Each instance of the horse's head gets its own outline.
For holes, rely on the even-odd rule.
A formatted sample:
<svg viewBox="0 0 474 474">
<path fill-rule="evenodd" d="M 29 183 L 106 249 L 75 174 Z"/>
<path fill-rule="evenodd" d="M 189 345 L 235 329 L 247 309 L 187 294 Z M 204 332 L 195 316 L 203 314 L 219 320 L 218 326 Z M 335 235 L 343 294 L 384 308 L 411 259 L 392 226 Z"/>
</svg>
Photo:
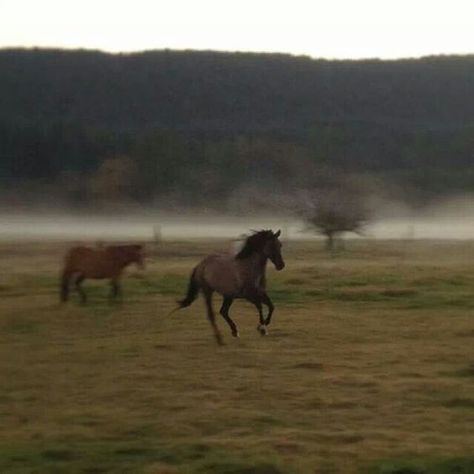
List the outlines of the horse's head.
<svg viewBox="0 0 474 474">
<path fill-rule="evenodd" d="M 138 245 L 133 245 L 127 246 L 128 255 L 129 259 L 129 263 L 136 263 L 137 265 L 140 269 L 144 269 L 145 266 L 144 261 L 144 252 L 143 245 L 136 244 Z"/>
<path fill-rule="evenodd" d="M 268 257 L 278 271 L 283 269 L 285 266 L 281 253 L 282 244 L 279 239 L 281 232 L 279 229 L 275 234 L 272 230 L 267 233 L 267 238 L 263 250 L 265 256 Z"/>
<path fill-rule="evenodd" d="M 282 270 L 285 265 L 281 253 L 281 249 L 282 245 L 279 238 L 281 232 L 280 230 L 275 233 L 271 230 L 260 230 L 262 231 L 255 232 L 247 238 L 241 250 L 237 254 L 235 258 L 238 259 L 243 259 L 250 258 L 253 254 L 258 254 L 262 256 L 266 259 L 270 259 L 276 268 L 278 270 Z"/>
</svg>

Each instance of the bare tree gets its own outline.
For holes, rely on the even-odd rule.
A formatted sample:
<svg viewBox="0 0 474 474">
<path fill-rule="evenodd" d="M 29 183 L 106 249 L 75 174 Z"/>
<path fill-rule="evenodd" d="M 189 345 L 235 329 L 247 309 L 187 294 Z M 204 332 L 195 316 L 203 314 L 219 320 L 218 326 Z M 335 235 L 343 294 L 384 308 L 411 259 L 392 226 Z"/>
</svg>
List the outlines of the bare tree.
<svg viewBox="0 0 474 474">
<path fill-rule="evenodd" d="M 335 247 L 335 241 L 345 233 L 350 232 L 360 234 L 365 226 L 370 221 L 370 213 L 365 201 L 365 196 L 356 190 L 342 187 L 315 190 L 306 194 L 302 213 L 303 217 L 309 228 L 326 237 L 326 248 L 332 252 Z"/>
</svg>

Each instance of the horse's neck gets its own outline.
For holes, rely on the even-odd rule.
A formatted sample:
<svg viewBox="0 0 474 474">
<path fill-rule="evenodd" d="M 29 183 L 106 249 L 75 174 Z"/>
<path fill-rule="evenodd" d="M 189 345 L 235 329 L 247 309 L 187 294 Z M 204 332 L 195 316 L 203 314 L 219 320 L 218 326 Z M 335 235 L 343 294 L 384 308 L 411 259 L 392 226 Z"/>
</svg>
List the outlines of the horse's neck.
<svg viewBox="0 0 474 474">
<path fill-rule="evenodd" d="M 255 277 L 261 276 L 265 274 L 266 266 L 268 258 L 267 257 L 257 253 L 254 253 L 247 258 L 242 261 L 243 266 L 248 274 L 250 274 Z"/>
</svg>

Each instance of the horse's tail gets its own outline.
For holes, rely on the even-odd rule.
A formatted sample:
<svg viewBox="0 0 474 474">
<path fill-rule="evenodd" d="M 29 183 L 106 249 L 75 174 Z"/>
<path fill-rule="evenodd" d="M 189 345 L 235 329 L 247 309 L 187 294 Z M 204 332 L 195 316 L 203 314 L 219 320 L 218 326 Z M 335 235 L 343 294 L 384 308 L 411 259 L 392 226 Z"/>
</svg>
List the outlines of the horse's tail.
<svg viewBox="0 0 474 474">
<path fill-rule="evenodd" d="M 199 286 L 196 280 L 196 274 L 197 266 L 193 271 L 191 275 L 189 280 L 187 293 L 185 297 L 181 300 L 176 301 L 179 305 L 177 309 L 184 308 L 190 306 L 197 297 L 199 290 Z"/>
<path fill-rule="evenodd" d="M 68 300 L 69 290 L 69 285 L 70 273 L 67 268 L 65 268 L 62 273 L 61 277 L 60 292 L 60 296 L 61 302 L 65 302 Z"/>
</svg>

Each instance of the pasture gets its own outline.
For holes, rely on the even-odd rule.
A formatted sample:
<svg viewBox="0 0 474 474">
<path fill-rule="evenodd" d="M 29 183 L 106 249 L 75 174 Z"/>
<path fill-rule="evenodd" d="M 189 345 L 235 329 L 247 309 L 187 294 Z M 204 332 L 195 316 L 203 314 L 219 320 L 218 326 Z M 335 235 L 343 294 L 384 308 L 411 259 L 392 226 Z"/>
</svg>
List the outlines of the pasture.
<svg viewBox="0 0 474 474">
<path fill-rule="evenodd" d="M 223 241 L 164 242 L 151 250 L 145 272 L 129 268 L 123 281 L 124 304 L 108 305 L 106 282 L 84 282 L 90 303 L 83 307 L 75 293 L 67 305 L 59 305 L 58 277 L 66 243 L 0 243 L 0 473 L 135 473 L 158 474 L 197 473 L 248 474 L 367 473 L 373 474 L 474 473 L 474 242 L 384 242 L 357 240 L 348 242 L 346 250 L 332 257 L 324 253 L 322 242 L 286 242 L 282 251 L 287 265 L 281 273 L 269 266 L 268 291 L 277 308 L 267 338 L 257 334 L 257 311 L 248 303 L 236 301 L 230 312 L 240 330 L 240 339 L 234 339 L 222 318 L 217 316 L 226 346 L 216 346 L 201 298 L 192 306 L 167 317 L 177 298 L 183 297 L 191 268 L 209 251 L 229 246 Z"/>
</svg>

